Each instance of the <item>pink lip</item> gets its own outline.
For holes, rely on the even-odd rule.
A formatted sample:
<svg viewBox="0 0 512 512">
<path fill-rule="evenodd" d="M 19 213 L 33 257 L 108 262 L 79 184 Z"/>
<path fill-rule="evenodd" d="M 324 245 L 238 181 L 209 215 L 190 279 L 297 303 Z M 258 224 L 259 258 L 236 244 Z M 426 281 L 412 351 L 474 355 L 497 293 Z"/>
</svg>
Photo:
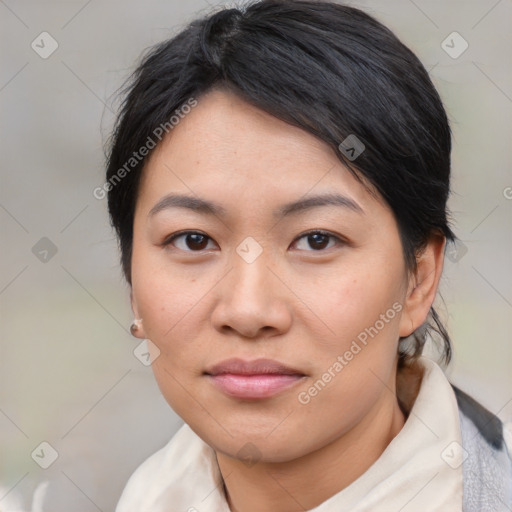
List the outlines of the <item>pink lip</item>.
<svg viewBox="0 0 512 512">
<path fill-rule="evenodd" d="M 258 399 L 267 398 L 273 396 L 294 384 L 303 378 L 303 376 L 297 375 L 264 374 L 254 375 L 247 375 L 227 374 L 228 373 L 210 376 L 214 384 L 227 394 L 234 397 L 249 399 Z"/>
<path fill-rule="evenodd" d="M 267 359 L 260 359 L 252 361 L 245 361 L 241 359 L 229 359 L 213 366 L 205 372 L 217 387 L 230 396 L 247 399 L 259 399 L 271 397 L 281 392 L 303 379 L 305 375 L 297 370 L 286 366 L 279 362 Z"/>
</svg>

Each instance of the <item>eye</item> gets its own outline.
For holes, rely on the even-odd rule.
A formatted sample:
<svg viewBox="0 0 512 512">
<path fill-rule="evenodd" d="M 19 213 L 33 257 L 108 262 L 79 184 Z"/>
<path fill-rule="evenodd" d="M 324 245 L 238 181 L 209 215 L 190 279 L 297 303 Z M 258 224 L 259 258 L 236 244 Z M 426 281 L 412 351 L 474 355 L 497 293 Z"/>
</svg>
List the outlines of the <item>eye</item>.
<svg viewBox="0 0 512 512">
<path fill-rule="evenodd" d="M 315 230 L 306 233 L 302 235 L 295 240 L 295 244 L 296 242 L 306 238 L 306 244 L 313 248 L 315 250 L 312 252 L 318 252 L 324 250 L 322 249 L 330 248 L 334 245 L 327 247 L 330 239 L 336 240 L 341 243 L 344 242 L 340 238 L 328 232 L 323 231 L 319 230 Z M 303 248 L 300 250 L 308 250 Z"/>
<path fill-rule="evenodd" d="M 183 231 L 174 234 L 167 238 L 162 245 L 165 246 L 172 245 L 186 252 L 199 252 L 208 249 L 207 245 L 208 241 L 212 239 L 203 233 L 195 231 Z M 315 230 L 303 234 L 294 241 L 294 244 L 297 245 L 299 240 L 306 239 L 306 244 L 314 250 L 308 252 L 319 252 L 327 248 L 332 248 L 334 244 L 329 245 L 329 239 L 334 240 L 340 243 L 344 243 L 342 239 L 328 232 L 319 230 Z M 175 242 L 181 239 L 181 246 Z M 309 250 L 303 247 L 299 247 L 300 250 Z"/>
<path fill-rule="evenodd" d="M 165 240 L 163 244 L 164 246 L 173 245 L 179 249 L 184 251 L 191 252 L 198 252 L 202 250 L 206 249 L 207 241 L 212 239 L 206 235 L 202 233 L 194 231 L 184 231 L 182 232 L 173 234 Z M 181 248 L 178 244 L 174 243 L 175 241 L 182 239 Z"/>
</svg>

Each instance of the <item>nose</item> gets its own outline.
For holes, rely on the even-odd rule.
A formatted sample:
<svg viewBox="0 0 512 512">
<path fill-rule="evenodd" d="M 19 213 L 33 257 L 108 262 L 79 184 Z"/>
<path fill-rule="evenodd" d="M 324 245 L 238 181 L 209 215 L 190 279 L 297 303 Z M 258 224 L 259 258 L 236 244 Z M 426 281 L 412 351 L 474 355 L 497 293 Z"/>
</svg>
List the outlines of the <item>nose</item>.
<svg viewBox="0 0 512 512">
<path fill-rule="evenodd" d="M 290 310 L 292 293 L 283 282 L 275 265 L 270 267 L 264 251 L 256 260 L 248 263 L 234 251 L 231 263 L 231 268 L 217 288 L 218 300 L 212 314 L 212 322 L 214 327 L 224 334 L 233 334 L 251 339 L 274 336 L 284 333 L 290 328 L 292 315 Z"/>
</svg>

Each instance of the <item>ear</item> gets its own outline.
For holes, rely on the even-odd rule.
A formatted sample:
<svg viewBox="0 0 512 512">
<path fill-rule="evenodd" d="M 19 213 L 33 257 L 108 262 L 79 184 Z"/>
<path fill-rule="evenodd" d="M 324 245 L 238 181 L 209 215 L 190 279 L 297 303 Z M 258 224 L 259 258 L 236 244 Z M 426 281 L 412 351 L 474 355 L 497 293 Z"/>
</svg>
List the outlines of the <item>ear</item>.
<svg viewBox="0 0 512 512">
<path fill-rule="evenodd" d="M 446 239 L 443 235 L 437 234 L 433 234 L 430 238 L 425 248 L 417 257 L 417 267 L 415 272 L 410 275 L 408 289 L 401 317 L 399 331 L 400 337 L 406 337 L 410 335 L 425 322 L 436 295 L 444 263 L 444 251 L 446 243 Z"/>
<path fill-rule="evenodd" d="M 134 321 L 138 327 L 137 329 L 131 332 L 132 335 L 140 339 L 146 339 L 145 331 L 143 325 L 143 320 L 140 316 L 136 300 L 133 293 L 133 287 L 130 290 L 130 301 L 132 310 L 134 314 L 135 319 Z"/>
</svg>

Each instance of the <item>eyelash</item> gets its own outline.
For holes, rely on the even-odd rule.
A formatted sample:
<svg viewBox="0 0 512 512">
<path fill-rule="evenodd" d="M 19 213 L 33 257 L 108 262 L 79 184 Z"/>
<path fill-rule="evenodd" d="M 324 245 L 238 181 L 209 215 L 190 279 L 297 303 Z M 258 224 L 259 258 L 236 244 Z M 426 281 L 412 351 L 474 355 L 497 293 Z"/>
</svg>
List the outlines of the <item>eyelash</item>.
<svg viewBox="0 0 512 512">
<path fill-rule="evenodd" d="M 291 243 L 295 243 L 303 238 L 307 237 L 311 235 L 318 234 L 334 239 L 341 245 L 345 245 L 348 243 L 338 236 L 333 234 L 330 232 L 322 230 L 311 230 L 300 235 Z M 212 240 L 209 236 L 203 233 L 198 231 L 189 230 L 187 231 L 182 231 L 174 234 L 166 238 L 162 244 L 162 246 L 167 246 L 171 245 L 173 241 L 179 238 L 187 235 L 194 234 L 200 235 L 207 238 L 207 239 Z M 305 252 L 315 252 L 319 253 L 327 251 L 328 249 L 332 249 L 332 247 L 328 247 L 327 249 L 311 250 Z M 196 251 L 191 250 L 187 250 L 178 249 L 184 252 L 197 253 L 201 253 L 205 249 Z"/>
</svg>

